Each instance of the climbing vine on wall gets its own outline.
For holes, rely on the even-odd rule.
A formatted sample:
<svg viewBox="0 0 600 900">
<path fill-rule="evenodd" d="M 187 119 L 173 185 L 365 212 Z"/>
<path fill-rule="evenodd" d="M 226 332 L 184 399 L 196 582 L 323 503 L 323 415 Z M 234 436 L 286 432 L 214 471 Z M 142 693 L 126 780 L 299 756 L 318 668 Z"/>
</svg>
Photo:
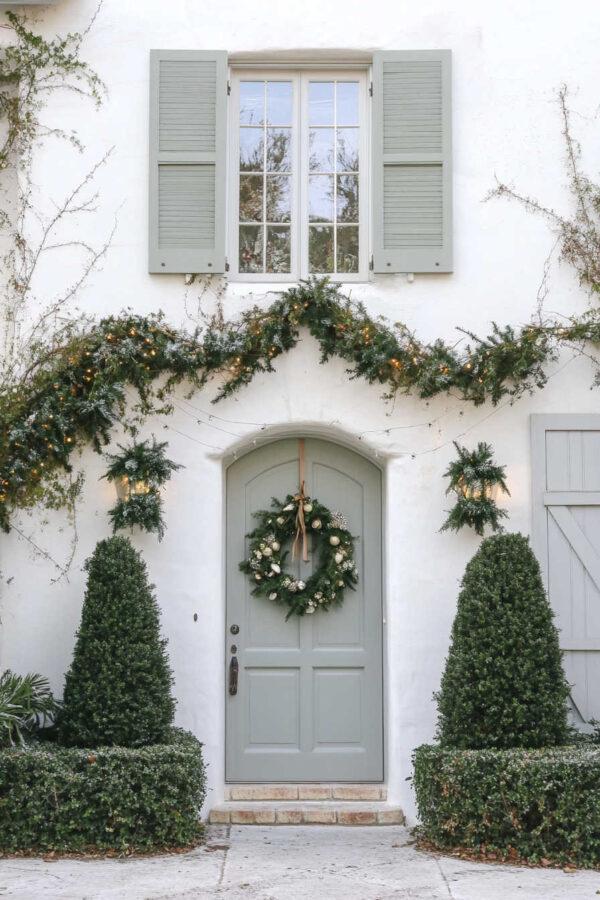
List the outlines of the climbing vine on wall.
<svg viewBox="0 0 600 900">
<path fill-rule="evenodd" d="M 556 356 L 561 345 L 600 344 L 600 314 L 595 311 L 561 324 L 553 321 L 516 328 L 494 325 L 485 339 L 466 332 L 469 339 L 462 350 L 439 339 L 430 344 L 421 343 L 405 326 L 370 317 L 363 306 L 348 299 L 328 279 L 314 279 L 287 290 L 266 309 L 255 307 L 244 312 L 237 321 L 229 322 L 216 315 L 203 332 L 187 333 L 170 328 L 161 315 L 139 316 L 128 314 L 103 319 L 40 357 L 19 382 L 0 387 L 0 526 L 9 531 L 11 510 L 43 502 L 61 506 L 60 475 L 71 468 L 72 451 L 89 441 L 98 451 L 109 442 L 111 429 L 117 419 L 126 427 L 151 413 L 170 413 L 169 394 L 184 381 L 191 391 L 201 389 L 213 375 L 221 379 L 215 402 L 236 392 L 259 372 L 272 371 L 275 358 L 297 345 L 304 326 L 321 346 L 321 363 L 336 355 L 348 362 L 350 376 L 386 386 L 385 397 L 392 398 L 399 392 L 413 392 L 424 399 L 452 391 L 478 406 L 488 400 L 495 404 L 505 397 L 515 398 L 546 384 L 545 365 Z M 136 388 L 138 400 L 132 407 L 126 403 L 126 386 Z"/>
<path fill-rule="evenodd" d="M 81 146 L 74 131 L 67 132 L 42 121 L 40 115 L 48 95 L 55 90 L 70 90 L 91 98 L 98 104 L 104 91 L 102 80 L 79 55 L 83 34 L 74 33 L 47 39 L 31 30 L 23 16 L 7 11 L 6 16 L 13 39 L 2 46 L 2 72 L 0 80 L 0 119 L 4 120 L 4 137 L 0 144 L 0 168 L 5 168 L 15 156 L 20 158 L 29 153 L 34 142 L 41 136 L 52 134 L 65 138 L 81 150 Z"/>
</svg>

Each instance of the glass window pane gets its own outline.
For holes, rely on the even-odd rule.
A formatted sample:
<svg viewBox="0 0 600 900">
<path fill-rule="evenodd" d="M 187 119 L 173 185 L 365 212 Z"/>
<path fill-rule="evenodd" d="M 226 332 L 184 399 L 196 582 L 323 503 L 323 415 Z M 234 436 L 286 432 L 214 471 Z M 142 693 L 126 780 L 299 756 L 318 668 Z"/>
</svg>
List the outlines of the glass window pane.
<svg viewBox="0 0 600 900">
<path fill-rule="evenodd" d="M 264 119 L 264 82 L 260 81 L 240 81 L 240 124 L 247 125 L 259 125 L 263 123 Z"/>
<path fill-rule="evenodd" d="M 309 272 L 314 273 L 325 274 L 334 272 L 333 259 L 333 226 L 314 226 L 309 228 Z"/>
<path fill-rule="evenodd" d="M 329 175 L 318 175 L 309 177 L 309 222 L 333 222 L 333 197 L 334 187 L 333 176 Z"/>
<path fill-rule="evenodd" d="M 309 96 L 308 100 L 309 108 L 309 125 L 313 126 L 318 125 L 334 125 L 334 82 L 323 82 L 311 81 L 309 84 Z"/>
<path fill-rule="evenodd" d="M 239 213 L 240 222 L 257 221 L 263 220 L 263 175 L 240 175 Z"/>
<path fill-rule="evenodd" d="M 357 226 L 344 226 L 337 229 L 337 272 L 342 273 L 358 273 L 359 269 L 359 230 Z"/>
<path fill-rule="evenodd" d="M 263 226 L 243 225 L 239 229 L 239 271 L 245 273 L 255 273 L 263 271 L 262 247 L 263 245 Z"/>
<path fill-rule="evenodd" d="M 267 226 L 267 233 L 266 256 L 266 273 L 289 273 L 291 269 L 291 252 L 290 229 L 288 226 Z"/>
<path fill-rule="evenodd" d="M 267 131 L 267 171 L 291 171 L 291 129 L 277 129 L 269 128 Z"/>
<path fill-rule="evenodd" d="M 291 217 L 291 205 L 290 176 L 267 176 L 267 183 L 266 212 L 266 220 L 270 222 L 289 222 Z"/>
<path fill-rule="evenodd" d="M 292 121 L 292 111 L 293 103 L 292 82 L 287 82 L 275 81 L 267 83 L 267 123 L 275 125 L 290 125 Z"/>
<path fill-rule="evenodd" d="M 358 222 L 358 175 L 339 175 L 337 178 L 337 197 L 336 201 L 337 211 L 337 221 L 342 222 Z"/>
<path fill-rule="evenodd" d="M 334 169 L 334 128 L 320 128 L 318 129 L 311 129 L 309 135 L 309 170 L 319 172 L 332 172 Z"/>
<path fill-rule="evenodd" d="M 359 170 L 359 128 L 341 128 L 337 130 L 337 171 L 343 171 L 350 172 Z"/>
<path fill-rule="evenodd" d="M 340 125 L 359 125 L 358 82 L 337 82 L 337 123 Z"/>
<path fill-rule="evenodd" d="M 262 171 L 264 166 L 263 151 L 264 147 L 263 140 L 263 129 L 259 128 L 242 128 L 240 131 L 240 171 Z"/>
</svg>

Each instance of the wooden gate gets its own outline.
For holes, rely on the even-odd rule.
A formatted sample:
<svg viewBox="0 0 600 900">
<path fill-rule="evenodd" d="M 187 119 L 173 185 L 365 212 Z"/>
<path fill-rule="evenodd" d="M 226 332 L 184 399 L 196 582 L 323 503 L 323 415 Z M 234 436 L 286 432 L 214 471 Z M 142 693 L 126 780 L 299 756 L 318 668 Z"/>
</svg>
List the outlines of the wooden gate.
<svg viewBox="0 0 600 900">
<path fill-rule="evenodd" d="M 600 719 L 600 415 L 534 415 L 532 419 L 533 535 L 533 546 L 541 565 L 550 603 L 555 611 L 561 646 L 565 653 L 565 670 L 572 687 L 571 698 L 574 716 L 579 725 L 588 722 L 591 718 Z"/>
</svg>

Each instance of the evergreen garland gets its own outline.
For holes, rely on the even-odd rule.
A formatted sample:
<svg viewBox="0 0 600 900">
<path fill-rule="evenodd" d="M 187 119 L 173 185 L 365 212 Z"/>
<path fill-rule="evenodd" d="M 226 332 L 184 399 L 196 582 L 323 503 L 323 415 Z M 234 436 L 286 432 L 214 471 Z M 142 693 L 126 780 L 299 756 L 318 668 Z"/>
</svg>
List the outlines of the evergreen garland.
<svg viewBox="0 0 600 900">
<path fill-rule="evenodd" d="M 439 739 L 444 747 L 463 749 L 489 749 L 547 747 L 567 742 L 567 685 L 562 666 L 562 657 L 552 611 L 546 597 L 538 563 L 525 537 L 519 533 L 496 535 L 486 539 L 466 567 L 452 631 L 451 645 L 437 699 L 439 715 Z"/>
<path fill-rule="evenodd" d="M 483 535 L 485 527 L 489 526 L 493 532 L 503 530 L 499 520 L 507 517 L 506 511 L 498 507 L 492 492 L 492 488 L 497 488 L 510 495 L 505 479 L 505 466 L 500 466 L 494 463 L 492 446 L 484 442 L 479 442 L 474 452 L 460 446 L 455 440 L 454 444 L 459 458 L 452 461 L 443 476 L 451 479 L 445 494 L 456 493 L 457 501 L 440 530 L 444 531 L 450 529 L 457 532 L 464 526 L 472 527 L 479 536 Z"/>
<path fill-rule="evenodd" d="M 117 484 L 123 494 L 109 513 L 113 526 L 113 531 L 125 528 L 130 528 L 136 525 L 149 532 L 156 532 L 160 541 L 164 535 L 165 526 L 162 514 L 162 502 L 159 489 L 170 477 L 173 472 L 183 467 L 166 457 L 167 442 L 157 443 L 153 436 L 152 441 L 135 442 L 128 448 L 118 445 L 122 453 L 109 456 L 111 463 L 104 478 Z"/>
<path fill-rule="evenodd" d="M 440 340 L 422 345 L 402 323 L 391 327 L 384 319 L 370 317 L 363 305 L 350 301 L 328 279 L 314 279 L 287 290 L 265 310 L 255 307 L 244 312 L 237 322 L 225 322 L 217 315 L 202 334 L 179 332 L 169 327 L 161 314 L 145 316 L 126 314 L 106 318 L 39 358 L 20 383 L 0 386 L 0 527 L 9 531 L 10 509 L 31 506 L 41 501 L 57 506 L 64 505 L 60 474 L 71 470 L 70 454 L 84 443 L 91 441 L 96 451 L 109 442 L 111 428 L 118 417 L 126 424 L 125 386 L 132 385 L 140 395 L 135 415 L 171 412 L 167 397 L 184 380 L 192 391 L 203 387 L 213 375 L 223 378 L 215 402 L 236 392 L 259 372 L 272 371 L 275 358 L 297 345 L 302 326 L 320 343 L 322 363 L 336 355 L 349 363 L 349 375 L 387 386 L 385 398 L 412 391 L 424 399 L 452 390 L 477 406 L 489 399 L 494 405 L 507 395 L 514 398 L 546 384 L 545 364 L 556 357 L 560 344 L 600 343 L 600 315 L 595 311 L 566 323 L 529 324 L 519 331 L 493 324 L 490 335 L 483 340 L 468 332 L 469 341 L 462 351 Z M 160 378 L 160 388 L 152 387 Z"/>
</svg>

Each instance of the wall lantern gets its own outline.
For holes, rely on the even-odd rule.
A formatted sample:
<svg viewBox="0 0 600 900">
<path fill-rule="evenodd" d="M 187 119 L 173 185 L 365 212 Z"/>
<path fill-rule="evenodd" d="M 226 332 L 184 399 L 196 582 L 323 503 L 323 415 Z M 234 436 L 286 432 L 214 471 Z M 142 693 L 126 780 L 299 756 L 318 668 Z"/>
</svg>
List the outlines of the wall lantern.
<svg viewBox="0 0 600 900">
<path fill-rule="evenodd" d="M 150 493 L 153 488 L 147 481 L 141 480 L 132 480 L 127 476 L 123 476 L 115 478 L 114 482 L 118 500 L 124 501 L 128 501 L 132 495 L 144 495 Z"/>
<path fill-rule="evenodd" d="M 457 459 L 453 460 L 444 474 L 451 480 L 445 494 L 455 494 L 457 498 L 455 506 L 448 512 L 448 516 L 441 529 L 459 531 L 463 526 L 473 528 L 478 535 L 483 535 L 486 525 L 493 531 L 502 531 L 500 520 L 507 517 L 506 511 L 498 507 L 497 500 L 500 492 L 510 494 L 505 479 L 505 467 L 494 463 L 492 446 L 481 441 L 473 452 L 454 442 L 457 453 Z"/>
<path fill-rule="evenodd" d="M 137 526 L 149 532 L 157 532 L 160 541 L 165 531 L 165 526 L 162 511 L 161 487 L 171 476 L 172 472 L 183 467 L 166 457 L 165 449 L 168 443 L 157 443 L 153 436 L 152 441 L 133 442 L 129 447 L 119 446 L 120 454 L 109 455 L 110 465 L 104 478 L 114 483 L 117 495 L 117 503 L 109 512 L 114 531 Z"/>
<path fill-rule="evenodd" d="M 484 498 L 493 502 L 497 501 L 500 491 L 500 484 L 496 482 L 481 481 L 478 483 L 470 483 L 461 477 L 456 487 L 456 492 L 460 494 L 468 500 L 478 501 Z M 508 489 L 505 490 L 508 494 Z"/>
</svg>

